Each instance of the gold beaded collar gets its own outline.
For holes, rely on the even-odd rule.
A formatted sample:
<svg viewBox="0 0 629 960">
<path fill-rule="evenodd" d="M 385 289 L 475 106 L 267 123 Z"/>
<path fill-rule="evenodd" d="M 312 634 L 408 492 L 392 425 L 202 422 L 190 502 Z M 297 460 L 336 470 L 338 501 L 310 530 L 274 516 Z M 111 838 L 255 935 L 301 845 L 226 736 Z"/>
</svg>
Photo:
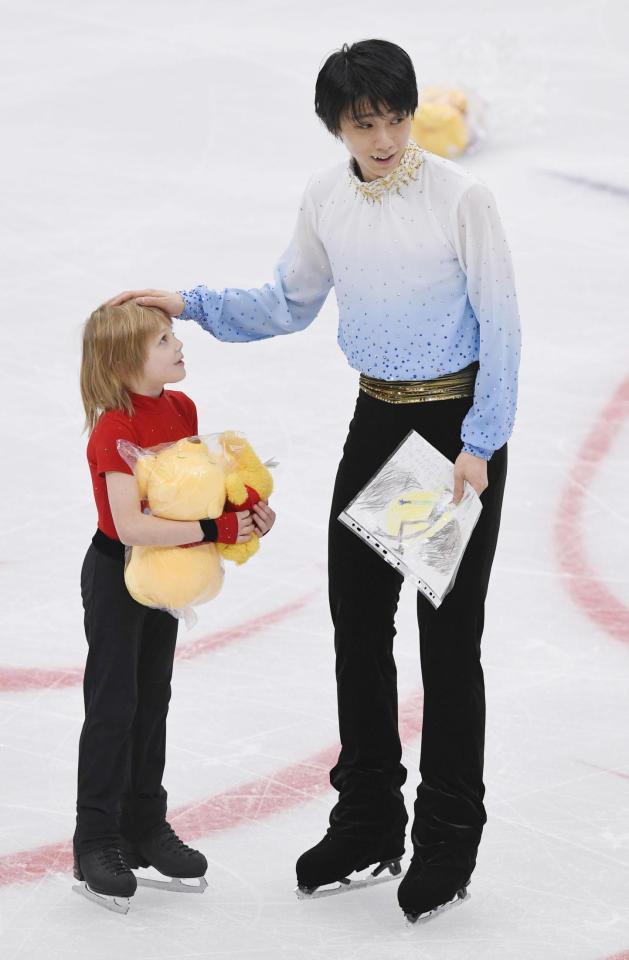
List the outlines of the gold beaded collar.
<svg viewBox="0 0 629 960">
<path fill-rule="evenodd" d="M 371 203 L 383 202 L 385 195 L 393 190 L 399 194 L 401 186 L 405 185 L 417 179 L 423 160 L 424 151 L 411 138 L 397 166 L 390 174 L 369 182 L 362 181 L 355 173 L 355 160 L 351 158 L 348 169 L 350 184 L 355 190 L 356 195 L 360 195 Z"/>
</svg>

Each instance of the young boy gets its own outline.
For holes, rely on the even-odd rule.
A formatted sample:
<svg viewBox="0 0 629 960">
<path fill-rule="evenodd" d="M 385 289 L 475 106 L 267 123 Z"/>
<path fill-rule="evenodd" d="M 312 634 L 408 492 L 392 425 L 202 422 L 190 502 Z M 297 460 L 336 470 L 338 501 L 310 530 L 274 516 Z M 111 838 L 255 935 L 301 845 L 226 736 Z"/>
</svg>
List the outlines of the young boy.
<svg viewBox="0 0 629 960">
<path fill-rule="evenodd" d="M 398 875 L 407 819 L 401 788 L 406 779 L 397 724 L 396 670 L 393 655 L 394 619 L 401 583 L 401 576 L 337 521 L 338 515 L 412 428 L 454 462 L 455 500 L 460 500 L 466 479 L 482 497 L 483 509 L 451 592 L 437 610 L 419 593 L 417 599 L 424 700 L 421 771 L 412 829 L 413 858 L 397 894 L 401 908 L 412 920 L 465 896 L 485 821 L 483 772 L 485 705 L 480 650 L 486 593 L 497 540 L 507 463 L 507 446 L 515 415 L 519 350 L 519 322 L 510 256 L 491 192 L 463 168 L 420 149 L 410 138 L 411 119 L 419 103 L 415 75 L 409 56 L 393 43 L 368 39 L 330 55 L 317 77 L 315 110 L 329 131 L 347 145 L 351 160 L 312 178 L 304 193 L 293 238 L 277 267 L 274 283 L 257 290 L 196 288 L 176 294 L 150 290 L 127 292 L 114 301 L 131 298 L 198 323 L 222 341 L 250 341 L 301 330 L 313 321 L 334 284 L 339 308 L 339 343 L 351 366 L 360 372 L 360 391 L 335 483 L 329 529 L 329 596 L 334 625 L 341 753 L 329 779 L 339 794 L 325 838 L 297 860 L 297 884 L 306 894 L 373 864 Z"/>
<path fill-rule="evenodd" d="M 171 520 L 144 514 L 136 480 L 116 447 L 119 439 L 143 448 L 198 434 L 196 404 L 183 392 L 164 389 L 167 384 L 178 384 L 186 377 L 181 341 L 175 337 L 169 317 L 159 310 L 130 303 L 123 306 L 102 306 L 91 314 L 84 327 L 80 383 L 89 436 L 87 454 L 99 524 L 87 551 L 81 572 L 81 589 L 88 651 L 84 679 L 85 718 L 79 744 L 76 827 L 73 841 L 75 877 L 82 883 L 74 889 L 105 908 L 126 914 L 138 882 L 177 891 L 204 892 L 207 863 L 205 856 L 183 843 L 166 820 L 167 794 L 162 783 L 166 753 L 166 726 L 178 621 L 164 610 L 146 607 L 131 597 L 125 583 L 125 546 L 179 546 L 211 542 L 238 543 L 269 532 L 275 514 L 265 501 L 248 510 L 195 521 Z M 172 880 L 137 880 L 132 870 L 149 865 Z M 182 885 L 181 879 L 198 878 L 197 885 Z"/>
</svg>

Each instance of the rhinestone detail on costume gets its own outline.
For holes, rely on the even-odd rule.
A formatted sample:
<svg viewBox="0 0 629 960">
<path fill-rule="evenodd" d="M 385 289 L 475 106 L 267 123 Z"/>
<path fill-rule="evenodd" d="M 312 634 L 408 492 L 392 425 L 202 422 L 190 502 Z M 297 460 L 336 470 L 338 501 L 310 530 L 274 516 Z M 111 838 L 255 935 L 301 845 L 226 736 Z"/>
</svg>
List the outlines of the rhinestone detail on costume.
<svg viewBox="0 0 629 960">
<path fill-rule="evenodd" d="M 417 179 L 423 160 L 424 152 L 413 140 L 409 140 L 408 144 L 396 168 L 390 173 L 385 176 L 366 183 L 358 178 L 354 170 L 354 159 L 351 159 L 348 168 L 350 184 L 354 189 L 357 196 L 359 195 L 371 203 L 382 203 L 385 197 L 389 192 L 393 191 L 399 194 L 401 187 Z"/>
</svg>

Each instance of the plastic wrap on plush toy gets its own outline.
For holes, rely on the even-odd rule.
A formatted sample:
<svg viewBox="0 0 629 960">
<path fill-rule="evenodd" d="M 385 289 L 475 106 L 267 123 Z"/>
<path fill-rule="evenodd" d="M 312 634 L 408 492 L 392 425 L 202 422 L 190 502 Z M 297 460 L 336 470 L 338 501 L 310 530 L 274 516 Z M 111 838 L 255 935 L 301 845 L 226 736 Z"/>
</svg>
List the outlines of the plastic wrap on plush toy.
<svg viewBox="0 0 629 960">
<path fill-rule="evenodd" d="M 223 511 L 226 498 L 226 481 L 230 468 L 219 434 L 202 437 L 191 437 L 145 449 L 124 440 L 117 440 L 118 452 L 134 472 L 144 511 L 165 519 L 190 521 L 218 517 Z M 224 573 L 220 555 L 215 544 L 199 542 L 188 547 L 134 546 L 127 550 L 125 581 L 128 591 L 135 600 L 146 606 L 166 610 L 189 625 L 196 619 L 191 608 L 214 599 L 222 587 Z"/>
<path fill-rule="evenodd" d="M 268 499 L 273 489 L 273 480 L 269 467 L 277 464 L 273 461 L 261 462 L 255 451 L 244 436 L 234 431 L 224 431 L 220 437 L 223 452 L 228 464 L 228 472 L 226 478 L 226 510 L 251 510 L 257 501 Z M 218 549 L 222 557 L 239 565 L 248 561 L 259 550 L 259 537 L 253 536 L 248 542 L 233 544 L 219 544 Z"/>
</svg>

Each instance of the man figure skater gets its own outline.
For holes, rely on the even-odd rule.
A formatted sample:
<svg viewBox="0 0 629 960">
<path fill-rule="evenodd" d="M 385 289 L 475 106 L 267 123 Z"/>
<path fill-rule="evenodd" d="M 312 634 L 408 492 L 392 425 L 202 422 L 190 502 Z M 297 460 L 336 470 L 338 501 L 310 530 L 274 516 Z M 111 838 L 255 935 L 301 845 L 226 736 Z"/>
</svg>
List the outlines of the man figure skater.
<svg viewBox="0 0 629 960">
<path fill-rule="evenodd" d="M 482 496 L 483 508 L 452 589 L 437 610 L 418 592 L 417 603 L 424 699 L 420 776 L 412 828 L 413 860 L 397 891 L 400 906 L 412 921 L 466 895 L 485 821 L 483 776 L 485 703 L 480 651 L 486 593 L 497 540 L 507 463 L 507 443 L 515 416 L 519 354 L 519 321 L 510 256 L 491 191 L 462 167 L 420 149 L 410 138 L 411 119 L 419 101 L 411 58 L 399 47 L 383 40 L 370 40 L 343 47 L 327 59 L 317 78 L 315 109 L 328 130 L 346 144 L 351 159 L 311 178 L 303 196 L 293 240 L 277 265 L 274 282 L 256 290 L 195 288 L 177 293 L 155 290 L 127 291 L 113 302 L 133 298 L 199 324 L 222 341 L 249 341 L 302 330 L 313 320 L 334 285 L 339 308 L 339 344 L 351 366 L 360 373 L 359 395 L 336 478 L 329 526 L 329 598 L 334 626 L 341 752 L 329 778 L 339 794 L 325 837 L 297 860 L 298 887 L 306 894 L 369 866 L 398 873 L 407 820 L 401 789 L 406 777 L 398 732 L 396 670 L 393 654 L 394 620 L 402 577 L 336 519 L 412 428 L 454 462 L 455 502 L 461 498 L 465 480 Z"/>
</svg>

